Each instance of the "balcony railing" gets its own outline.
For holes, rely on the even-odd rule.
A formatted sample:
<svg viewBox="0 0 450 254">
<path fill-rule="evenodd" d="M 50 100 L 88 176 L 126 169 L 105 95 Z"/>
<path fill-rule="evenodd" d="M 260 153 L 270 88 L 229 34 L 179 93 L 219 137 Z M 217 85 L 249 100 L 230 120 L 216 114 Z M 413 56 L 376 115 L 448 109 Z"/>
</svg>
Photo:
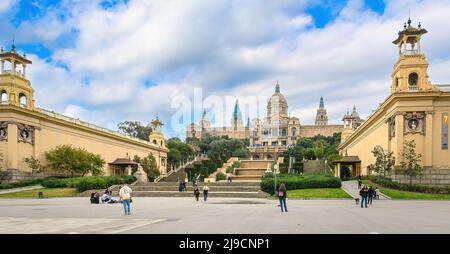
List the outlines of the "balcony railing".
<svg viewBox="0 0 450 254">
<path fill-rule="evenodd" d="M 3 74 L 11 74 L 21 77 L 25 78 L 25 75 L 21 72 L 17 72 L 19 71 L 14 72 L 11 70 L 4 70 L 0 73 Z"/>
<path fill-rule="evenodd" d="M 419 91 L 419 87 L 417 86 L 409 86 L 408 89 L 408 91 Z"/>
</svg>

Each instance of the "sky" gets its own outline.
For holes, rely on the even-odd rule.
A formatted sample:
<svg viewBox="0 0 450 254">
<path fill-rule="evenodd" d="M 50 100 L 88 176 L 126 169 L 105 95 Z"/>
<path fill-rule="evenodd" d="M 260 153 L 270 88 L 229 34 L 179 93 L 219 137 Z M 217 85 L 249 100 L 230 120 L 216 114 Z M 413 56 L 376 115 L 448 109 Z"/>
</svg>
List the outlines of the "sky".
<svg viewBox="0 0 450 254">
<path fill-rule="evenodd" d="M 166 136 L 185 137 L 183 126 L 199 119 L 203 108 L 193 99 L 201 93 L 204 108 L 220 101 L 228 101 L 225 112 L 219 117 L 212 111 L 207 111 L 210 119 L 223 118 L 228 123 L 233 109 L 232 105 L 237 98 L 260 96 L 264 108 L 278 81 L 288 102 L 290 115 L 298 117 L 302 124 L 313 124 L 320 97 L 324 97 L 330 124 L 340 124 L 344 114 L 355 105 L 361 116 L 365 119 L 389 94 L 391 70 L 399 54 L 393 42 L 409 16 L 416 27 L 419 20 L 428 33 L 422 38 L 422 49 L 429 62 L 429 74 L 431 83 L 450 83 L 450 42 L 449 24 L 450 0 L 352 0 L 346 1 L 292 0 L 90 0 L 1 0 L 0 5 L 0 44 L 8 51 L 14 39 L 18 50 L 34 62 L 26 71 L 35 91 L 35 106 L 50 110 L 115 130 L 120 121 L 140 121 L 146 125 L 157 116 L 163 121 Z M 244 110 L 244 118 L 257 116 Z M 224 124 L 218 120 L 215 124 Z"/>
</svg>

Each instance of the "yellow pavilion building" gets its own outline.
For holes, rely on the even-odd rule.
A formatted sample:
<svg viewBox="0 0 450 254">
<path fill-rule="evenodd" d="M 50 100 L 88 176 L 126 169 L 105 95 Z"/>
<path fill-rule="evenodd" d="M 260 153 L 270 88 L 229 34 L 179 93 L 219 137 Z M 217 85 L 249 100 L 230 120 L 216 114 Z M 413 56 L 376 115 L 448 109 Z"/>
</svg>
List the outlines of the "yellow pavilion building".
<svg viewBox="0 0 450 254">
<path fill-rule="evenodd" d="M 399 167 L 401 156 L 405 142 L 414 140 L 416 144 L 416 153 L 422 156 L 421 163 L 424 168 L 424 177 L 414 179 L 413 183 L 436 185 L 450 185 L 450 152 L 448 146 L 448 135 L 449 125 L 448 121 L 450 109 L 450 85 L 444 85 L 430 84 L 428 73 L 428 63 L 425 55 L 421 50 L 421 37 L 428 31 L 419 24 L 417 28 L 412 26 L 410 18 L 398 34 L 398 38 L 392 42 L 399 48 L 399 58 L 392 68 L 390 94 L 370 116 L 359 126 L 355 129 L 351 119 L 344 118 L 344 126 L 341 143 L 339 147 L 342 159 L 335 162 L 335 176 L 342 176 L 344 170 L 354 176 L 370 174 L 370 165 L 376 161 L 371 152 L 376 145 L 380 145 L 384 150 L 393 152 L 396 160 L 395 171 L 390 173 L 390 177 L 401 182 L 409 182 L 409 178 L 403 175 Z"/>
<path fill-rule="evenodd" d="M 0 82 L 1 103 L 0 108 L 0 152 L 2 156 L 0 163 L 1 170 L 12 172 L 13 180 L 29 179 L 31 170 L 23 159 L 32 156 L 40 160 L 42 165 L 46 165 L 45 152 L 59 145 L 68 144 L 77 147 L 84 148 L 90 152 L 100 155 L 106 162 L 103 170 L 105 175 L 130 174 L 130 166 L 135 165 L 131 160 L 135 155 L 145 157 L 151 154 L 155 157 L 160 173 L 165 175 L 167 162 L 167 149 L 165 143 L 164 135 L 161 130 L 162 122 L 157 118 L 152 121 L 153 132 L 146 141 L 134 138 L 72 118 L 50 111 L 35 107 L 34 91 L 26 75 L 26 67 L 33 62 L 26 58 L 25 54 L 21 55 L 17 53 L 14 44 L 9 52 L 1 49 L 0 56 L 1 65 Z"/>
</svg>

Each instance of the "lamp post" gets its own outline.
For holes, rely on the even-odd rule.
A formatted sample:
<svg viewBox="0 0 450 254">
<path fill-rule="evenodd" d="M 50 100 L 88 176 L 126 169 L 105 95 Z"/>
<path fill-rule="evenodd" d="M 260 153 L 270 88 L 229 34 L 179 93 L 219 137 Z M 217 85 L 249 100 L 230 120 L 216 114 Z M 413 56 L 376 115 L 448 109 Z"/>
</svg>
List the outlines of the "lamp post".
<svg viewBox="0 0 450 254">
<path fill-rule="evenodd" d="M 276 183 L 276 177 L 278 165 L 276 163 L 274 166 L 274 194 L 278 193 L 277 192 L 276 187 L 277 184 Z"/>
</svg>

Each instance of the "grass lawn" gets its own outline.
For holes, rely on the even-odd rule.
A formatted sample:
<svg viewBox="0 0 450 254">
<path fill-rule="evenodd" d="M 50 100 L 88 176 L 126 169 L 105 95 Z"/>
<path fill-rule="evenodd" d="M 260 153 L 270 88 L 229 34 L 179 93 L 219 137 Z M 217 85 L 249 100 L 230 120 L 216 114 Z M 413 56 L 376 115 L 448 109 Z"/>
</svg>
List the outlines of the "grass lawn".
<svg viewBox="0 0 450 254">
<path fill-rule="evenodd" d="M 380 188 L 380 192 L 384 194 L 385 194 L 393 199 L 399 199 L 412 200 L 416 199 L 429 200 L 450 200 L 450 194 L 431 194 L 425 193 L 411 192 L 392 189 L 382 188 Z"/>
<path fill-rule="evenodd" d="M 412 200 L 416 199 L 425 200 L 450 200 L 450 194 L 432 194 L 426 193 L 412 192 L 393 189 L 386 188 L 376 184 L 368 180 L 363 180 L 363 184 L 365 185 L 372 186 L 377 186 L 380 190 L 380 192 L 388 196 L 393 199 L 398 200 L 402 199 L 405 200 Z"/>
<path fill-rule="evenodd" d="M 352 198 L 347 193 L 340 188 L 311 188 L 313 189 L 308 189 L 288 190 L 288 191 L 287 195 L 288 199 L 293 199 L 297 198 L 302 199 L 310 199 L 319 198 L 323 199 L 330 198 Z M 274 197 L 275 199 L 275 196 L 271 196 Z"/>
<path fill-rule="evenodd" d="M 69 197 L 73 197 L 77 195 L 79 193 L 75 190 L 77 189 L 69 188 L 41 188 L 43 189 L 38 189 L 22 191 L 18 192 L 10 193 L 0 194 L 0 198 L 38 198 L 38 192 L 43 192 L 44 198 L 52 198 Z"/>
</svg>

